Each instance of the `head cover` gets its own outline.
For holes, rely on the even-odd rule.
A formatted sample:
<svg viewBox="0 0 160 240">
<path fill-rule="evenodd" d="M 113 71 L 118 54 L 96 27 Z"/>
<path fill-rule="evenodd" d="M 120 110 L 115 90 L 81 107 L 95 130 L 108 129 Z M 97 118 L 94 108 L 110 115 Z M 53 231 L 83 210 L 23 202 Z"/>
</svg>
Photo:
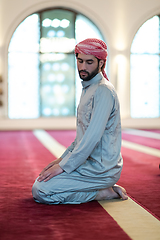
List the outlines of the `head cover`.
<svg viewBox="0 0 160 240">
<path fill-rule="evenodd" d="M 104 60 L 104 66 L 102 72 L 104 77 L 108 80 L 108 78 L 106 74 L 104 69 L 106 64 L 107 56 L 107 48 L 106 44 L 102 40 L 94 38 L 88 38 L 78 43 L 75 47 L 75 54 L 78 53 L 84 54 L 87 55 L 94 55 L 96 58 Z"/>
</svg>

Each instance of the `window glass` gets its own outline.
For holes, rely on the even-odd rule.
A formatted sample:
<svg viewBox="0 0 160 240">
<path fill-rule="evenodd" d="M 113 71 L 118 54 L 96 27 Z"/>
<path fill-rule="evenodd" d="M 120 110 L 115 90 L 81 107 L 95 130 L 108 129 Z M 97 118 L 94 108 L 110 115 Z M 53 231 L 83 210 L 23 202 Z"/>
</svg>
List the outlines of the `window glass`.
<svg viewBox="0 0 160 240">
<path fill-rule="evenodd" d="M 60 53 L 55 55 L 51 61 L 51 57 L 43 62 L 41 62 L 41 106 L 42 116 L 60 116 L 58 115 L 64 116 L 68 115 L 69 116 L 74 116 L 75 112 L 75 107 L 74 96 L 75 92 L 74 79 L 74 54 L 62 54 Z"/>
<path fill-rule="evenodd" d="M 61 9 L 52 9 L 33 14 L 26 18 L 17 28 L 12 36 L 8 50 L 8 114 L 9 118 L 29 118 L 67 116 L 75 116 L 77 105 L 79 101 L 82 86 L 76 68 L 76 61 L 74 51 L 75 44 L 80 41 L 88 37 L 94 37 L 103 39 L 101 34 L 97 27 L 86 17 L 73 11 Z"/>
<path fill-rule="evenodd" d="M 38 54 L 39 48 L 39 38 L 40 34 L 39 29 L 39 18 L 37 14 L 33 14 L 25 19 L 18 27 L 14 33 L 11 40 L 9 47 L 8 62 L 8 114 L 9 118 L 35 118 L 39 117 L 39 52 Z"/>
<path fill-rule="evenodd" d="M 131 117 L 136 118 L 153 118 L 160 117 L 160 43 L 159 37 L 160 33 L 159 24 L 159 17 L 155 16 L 143 24 L 142 27 L 138 31 L 133 41 L 131 49 L 131 68 L 130 72 L 131 78 L 130 77 L 131 85 L 130 83 L 131 91 Z"/>
<path fill-rule="evenodd" d="M 41 115 L 46 117 L 49 116 L 75 116 L 75 100 L 74 102 L 75 94 L 74 78 L 75 58 L 74 54 L 75 40 L 75 33 L 74 22 L 75 14 L 72 12 L 64 10 L 50 10 L 42 13 L 41 18 L 42 22 L 40 43 L 41 61 Z"/>
<path fill-rule="evenodd" d="M 89 19 L 82 15 L 78 14 L 76 18 L 75 28 L 76 38 L 76 43 L 77 43 L 87 38 L 96 38 L 103 39 L 102 35 L 98 28 L 94 25 L 92 21 L 89 20 Z"/>
<path fill-rule="evenodd" d="M 140 54 L 141 53 L 149 53 L 153 54 L 153 53 L 157 54 L 159 51 L 159 18 L 158 16 L 154 16 L 154 17 L 145 22 L 140 28 L 136 34 L 133 41 L 131 49 L 131 53 L 136 53 Z"/>
</svg>

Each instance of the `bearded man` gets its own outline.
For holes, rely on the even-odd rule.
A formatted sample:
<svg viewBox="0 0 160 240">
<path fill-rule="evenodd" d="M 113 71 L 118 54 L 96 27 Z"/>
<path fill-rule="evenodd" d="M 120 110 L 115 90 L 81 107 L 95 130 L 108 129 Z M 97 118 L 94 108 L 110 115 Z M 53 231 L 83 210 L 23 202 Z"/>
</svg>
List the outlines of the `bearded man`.
<svg viewBox="0 0 160 240">
<path fill-rule="evenodd" d="M 101 40 L 93 38 L 89 38 L 77 44 L 75 50 L 79 75 L 82 80 L 82 93 L 77 112 L 77 124 L 76 137 L 74 141 L 58 159 L 52 162 L 46 167 L 42 171 L 32 187 L 32 191 L 33 197 L 36 202 L 48 204 L 75 204 L 87 202 L 94 200 L 104 200 L 118 198 L 127 199 L 128 197 L 124 188 L 116 184 L 120 177 L 123 164 L 123 160 L 121 154 L 121 126 L 119 102 L 117 95 L 113 86 L 108 80 L 105 70 L 107 55 L 107 45 Z"/>
</svg>

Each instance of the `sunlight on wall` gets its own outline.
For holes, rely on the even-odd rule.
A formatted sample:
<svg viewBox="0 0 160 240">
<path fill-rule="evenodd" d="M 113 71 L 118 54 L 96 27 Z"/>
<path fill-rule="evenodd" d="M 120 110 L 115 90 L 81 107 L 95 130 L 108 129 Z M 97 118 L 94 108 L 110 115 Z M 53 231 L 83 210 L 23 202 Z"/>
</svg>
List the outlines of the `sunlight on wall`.
<svg viewBox="0 0 160 240">
<path fill-rule="evenodd" d="M 123 91 L 126 77 L 126 62 L 127 60 L 125 56 L 121 54 L 119 54 L 119 56 L 118 54 L 116 58 L 117 68 L 117 91 L 123 94 Z"/>
<path fill-rule="evenodd" d="M 119 99 L 122 107 L 121 110 L 121 114 L 123 117 L 126 116 L 125 110 L 126 102 L 126 98 L 127 84 L 127 80 L 128 80 L 126 76 L 127 63 L 127 59 L 125 55 L 120 54 L 118 55 L 117 55 L 115 60 L 116 64 L 116 77 L 117 75 L 116 84 L 116 88 Z"/>
</svg>

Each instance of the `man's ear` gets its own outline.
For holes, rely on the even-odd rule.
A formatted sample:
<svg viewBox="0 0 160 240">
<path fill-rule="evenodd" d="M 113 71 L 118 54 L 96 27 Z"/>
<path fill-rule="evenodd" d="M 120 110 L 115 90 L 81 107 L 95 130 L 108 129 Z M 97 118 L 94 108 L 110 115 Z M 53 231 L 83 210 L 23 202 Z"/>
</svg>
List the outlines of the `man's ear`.
<svg viewBox="0 0 160 240">
<path fill-rule="evenodd" d="M 104 64 L 104 60 L 101 59 L 99 62 L 99 67 L 102 68 Z"/>
</svg>

